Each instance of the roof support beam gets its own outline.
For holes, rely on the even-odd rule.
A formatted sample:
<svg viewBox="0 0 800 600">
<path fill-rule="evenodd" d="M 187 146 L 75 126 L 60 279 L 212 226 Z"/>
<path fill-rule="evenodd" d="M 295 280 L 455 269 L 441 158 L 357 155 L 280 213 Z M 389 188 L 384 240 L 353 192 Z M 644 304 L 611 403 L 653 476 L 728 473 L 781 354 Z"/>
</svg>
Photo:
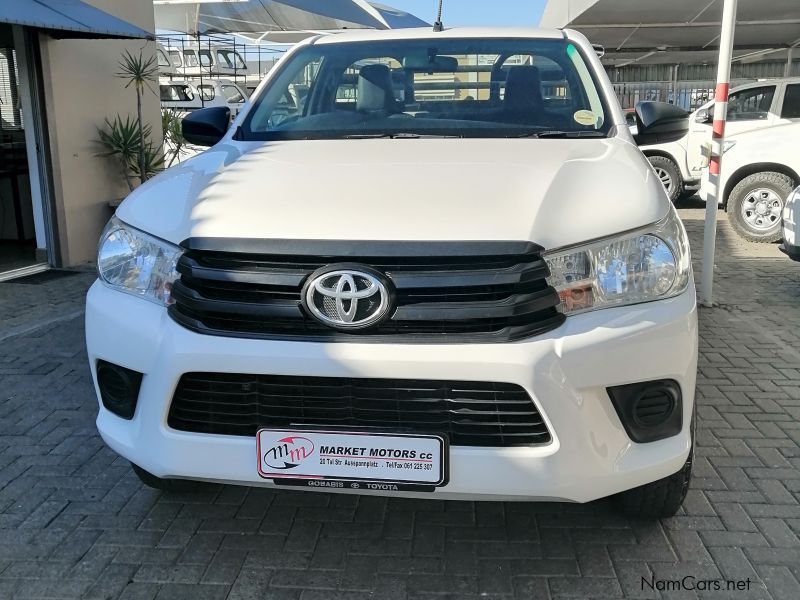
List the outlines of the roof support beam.
<svg viewBox="0 0 800 600">
<path fill-rule="evenodd" d="M 787 49 L 791 47 L 798 47 L 798 45 L 788 44 L 778 44 L 774 43 L 756 44 L 736 45 L 734 50 L 741 51 L 759 51 L 776 52 Z M 707 46 L 668 46 L 662 51 L 667 52 L 697 52 L 713 50 L 718 50 L 718 46 L 712 46 L 710 41 Z M 654 51 L 653 47 L 628 47 L 618 50 L 609 50 L 606 55 L 621 54 L 641 54 Z M 661 50 L 656 51 L 661 52 Z"/>
<path fill-rule="evenodd" d="M 695 15 L 689 22 L 692 23 L 694 22 L 704 13 L 712 6 L 716 3 L 716 0 L 711 0 L 708 4 Z"/>
<path fill-rule="evenodd" d="M 576 23 L 572 25 L 577 28 L 606 29 L 624 29 L 638 27 L 645 29 L 700 27 L 720 27 L 720 22 L 716 21 L 706 21 L 702 22 L 690 21 L 692 22 L 646 23 L 620 23 L 610 24 Z M 800 24 L 800 19 L 777 19 L 775 20 L 763 20 L 737 21 L 737 25 L 746 26 L 756 26 L 789 25 Z"/>
<path fill-rule="evenodd" d="M 616 49 L 618 51 L 623 47 L 625 43 L 627 43 L 634 34 L 638 31 L 639 27 L 638 25 L 637 27 L 632 30 L 628 35 L 620 44 Z"/>
<path fill-rule="evenodd" d="M 618 64 L 617 67 L 622 67 L 644 60 L 657 53 L 657 51 L 650 51 L 637 58 L 628 60 Z"/>
</svg>

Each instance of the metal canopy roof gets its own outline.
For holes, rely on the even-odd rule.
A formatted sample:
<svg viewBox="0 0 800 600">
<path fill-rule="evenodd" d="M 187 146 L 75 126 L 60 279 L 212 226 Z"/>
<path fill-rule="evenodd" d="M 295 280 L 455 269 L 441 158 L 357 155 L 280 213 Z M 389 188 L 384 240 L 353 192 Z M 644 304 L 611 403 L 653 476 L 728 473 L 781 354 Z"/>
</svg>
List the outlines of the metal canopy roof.
<svg viewBox="0 0 800 600">
<path fill-rule="evenodd" d="M 429 27 L 430 24 L 412 14 L 381 3 L 370 1 L 366 3 L 376 14 L 380 21 L 390 29 L 425 27 Z M 362 0 L 360 4 L 365 4 Z"/>
<path fill-rule="evenodd" d="M 717 63 L 723 0 L 641 0 L 634 2 L 627 0 L 549 0 L 542 18 L 542 27 L 569 27 L 582 32 L 594 43 L 603 45 L 607 51 L 602 61 L 610 65 L 673 63 Z M 787 60 L 787 48 L 800 46 L 800 2 L 796 0 L 739 0 L 735 40 L 734 61 Z"/>
<path fill-rule="evenodd" d="M 189 34 L 237 33 L 253 39 L 279 41 L 292 43 L 318 33 L 364 28 L 385 29 L 427 26 L 428 24 L 409 13 L 385 5 L 363 0 L 154 0 L 155 20 L 158 29 L 183 32 Z"/>
<path fill-rule="evenodd" d="M 153 34 L 79 0 L 2 0 L 0 4 L 0 22 L 26 26 L 46 30 L 55 37 L 64 38 L 92 38 L 155 39 Z"/>
</svg>

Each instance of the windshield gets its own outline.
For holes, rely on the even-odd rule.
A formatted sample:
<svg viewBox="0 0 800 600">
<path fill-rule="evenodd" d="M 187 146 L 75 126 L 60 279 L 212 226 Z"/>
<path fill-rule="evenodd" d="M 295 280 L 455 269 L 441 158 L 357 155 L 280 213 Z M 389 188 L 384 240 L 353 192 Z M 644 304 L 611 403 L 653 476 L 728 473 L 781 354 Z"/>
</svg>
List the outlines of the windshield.
<svg viewBox="0 0 800 600">
<path fill-rule="evenodd" d="M 460 137 L 606 137 L 611 124 L 596 83 L 578 48 L 566 39 L 424 39 L 320 44 L 305 46 L 290 57 L 270 85 L 258 96 L 241 127 L 240 140 L 325 139 L 375 137 L 455 136 Z"/>
</svg>

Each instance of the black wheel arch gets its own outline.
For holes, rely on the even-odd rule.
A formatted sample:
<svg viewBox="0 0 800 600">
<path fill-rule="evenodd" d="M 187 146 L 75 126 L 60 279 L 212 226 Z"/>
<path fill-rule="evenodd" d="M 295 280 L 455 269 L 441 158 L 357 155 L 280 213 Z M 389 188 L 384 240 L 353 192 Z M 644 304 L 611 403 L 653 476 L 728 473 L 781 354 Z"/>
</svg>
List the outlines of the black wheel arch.
<svg viewBox="0 0 800 600">
<path fill-rule="evenodd" d="M 780 163 L 761 162 L 746 165 L 738 169 L 727 181 L 723 195 L 723 209 L 727 212 L 728 201 L 730 194 L 733 190 L 742 180 L 751 175 L 763 172 L 776 172 L 787 176 L 793 180 L 795 186 L 800 184 L 800 176 L 792 169 L 785 165 Z"/>
</svg>

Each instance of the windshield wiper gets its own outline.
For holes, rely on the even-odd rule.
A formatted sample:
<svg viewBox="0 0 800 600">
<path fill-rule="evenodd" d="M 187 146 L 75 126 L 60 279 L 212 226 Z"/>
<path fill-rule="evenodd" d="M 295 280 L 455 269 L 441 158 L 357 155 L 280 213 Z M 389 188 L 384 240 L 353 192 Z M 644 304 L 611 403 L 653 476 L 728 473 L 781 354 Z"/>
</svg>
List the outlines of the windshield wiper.
<svg viewBox="0 0 800 600">
<path fill-rule="evenodd" d="M 381 133 L 376 133 L 372 134 L 366 133 L 364 134 L 353 134 L 343 135 L 341 139 L 393 139 L 396 137 L 407 138 L 409 139 L 418 138 L 419 136 L 412 134 L 403 134 Z"/>
<path fill-rule="evenodd" d="M 406 132 L 399 132 L 395 133 L 355 134 L 344 135 L 341 139 L 409 139 L 432 138 L 458 138 L 463 136 L 457 135 L 443 135 L 421 134 Z"/>
<path fill-rule="evenodd" d="M 607 137 L 604 133 L 597 131 L 572 131 L 550 130 L 546 130 L 542 131 L 535 131 L 506 136 L 512 138 L 534 138 L 538 139 L 555 138 L 566 138 L 589 137 L 595 138 L 598 137 Z"/>
</svg>

